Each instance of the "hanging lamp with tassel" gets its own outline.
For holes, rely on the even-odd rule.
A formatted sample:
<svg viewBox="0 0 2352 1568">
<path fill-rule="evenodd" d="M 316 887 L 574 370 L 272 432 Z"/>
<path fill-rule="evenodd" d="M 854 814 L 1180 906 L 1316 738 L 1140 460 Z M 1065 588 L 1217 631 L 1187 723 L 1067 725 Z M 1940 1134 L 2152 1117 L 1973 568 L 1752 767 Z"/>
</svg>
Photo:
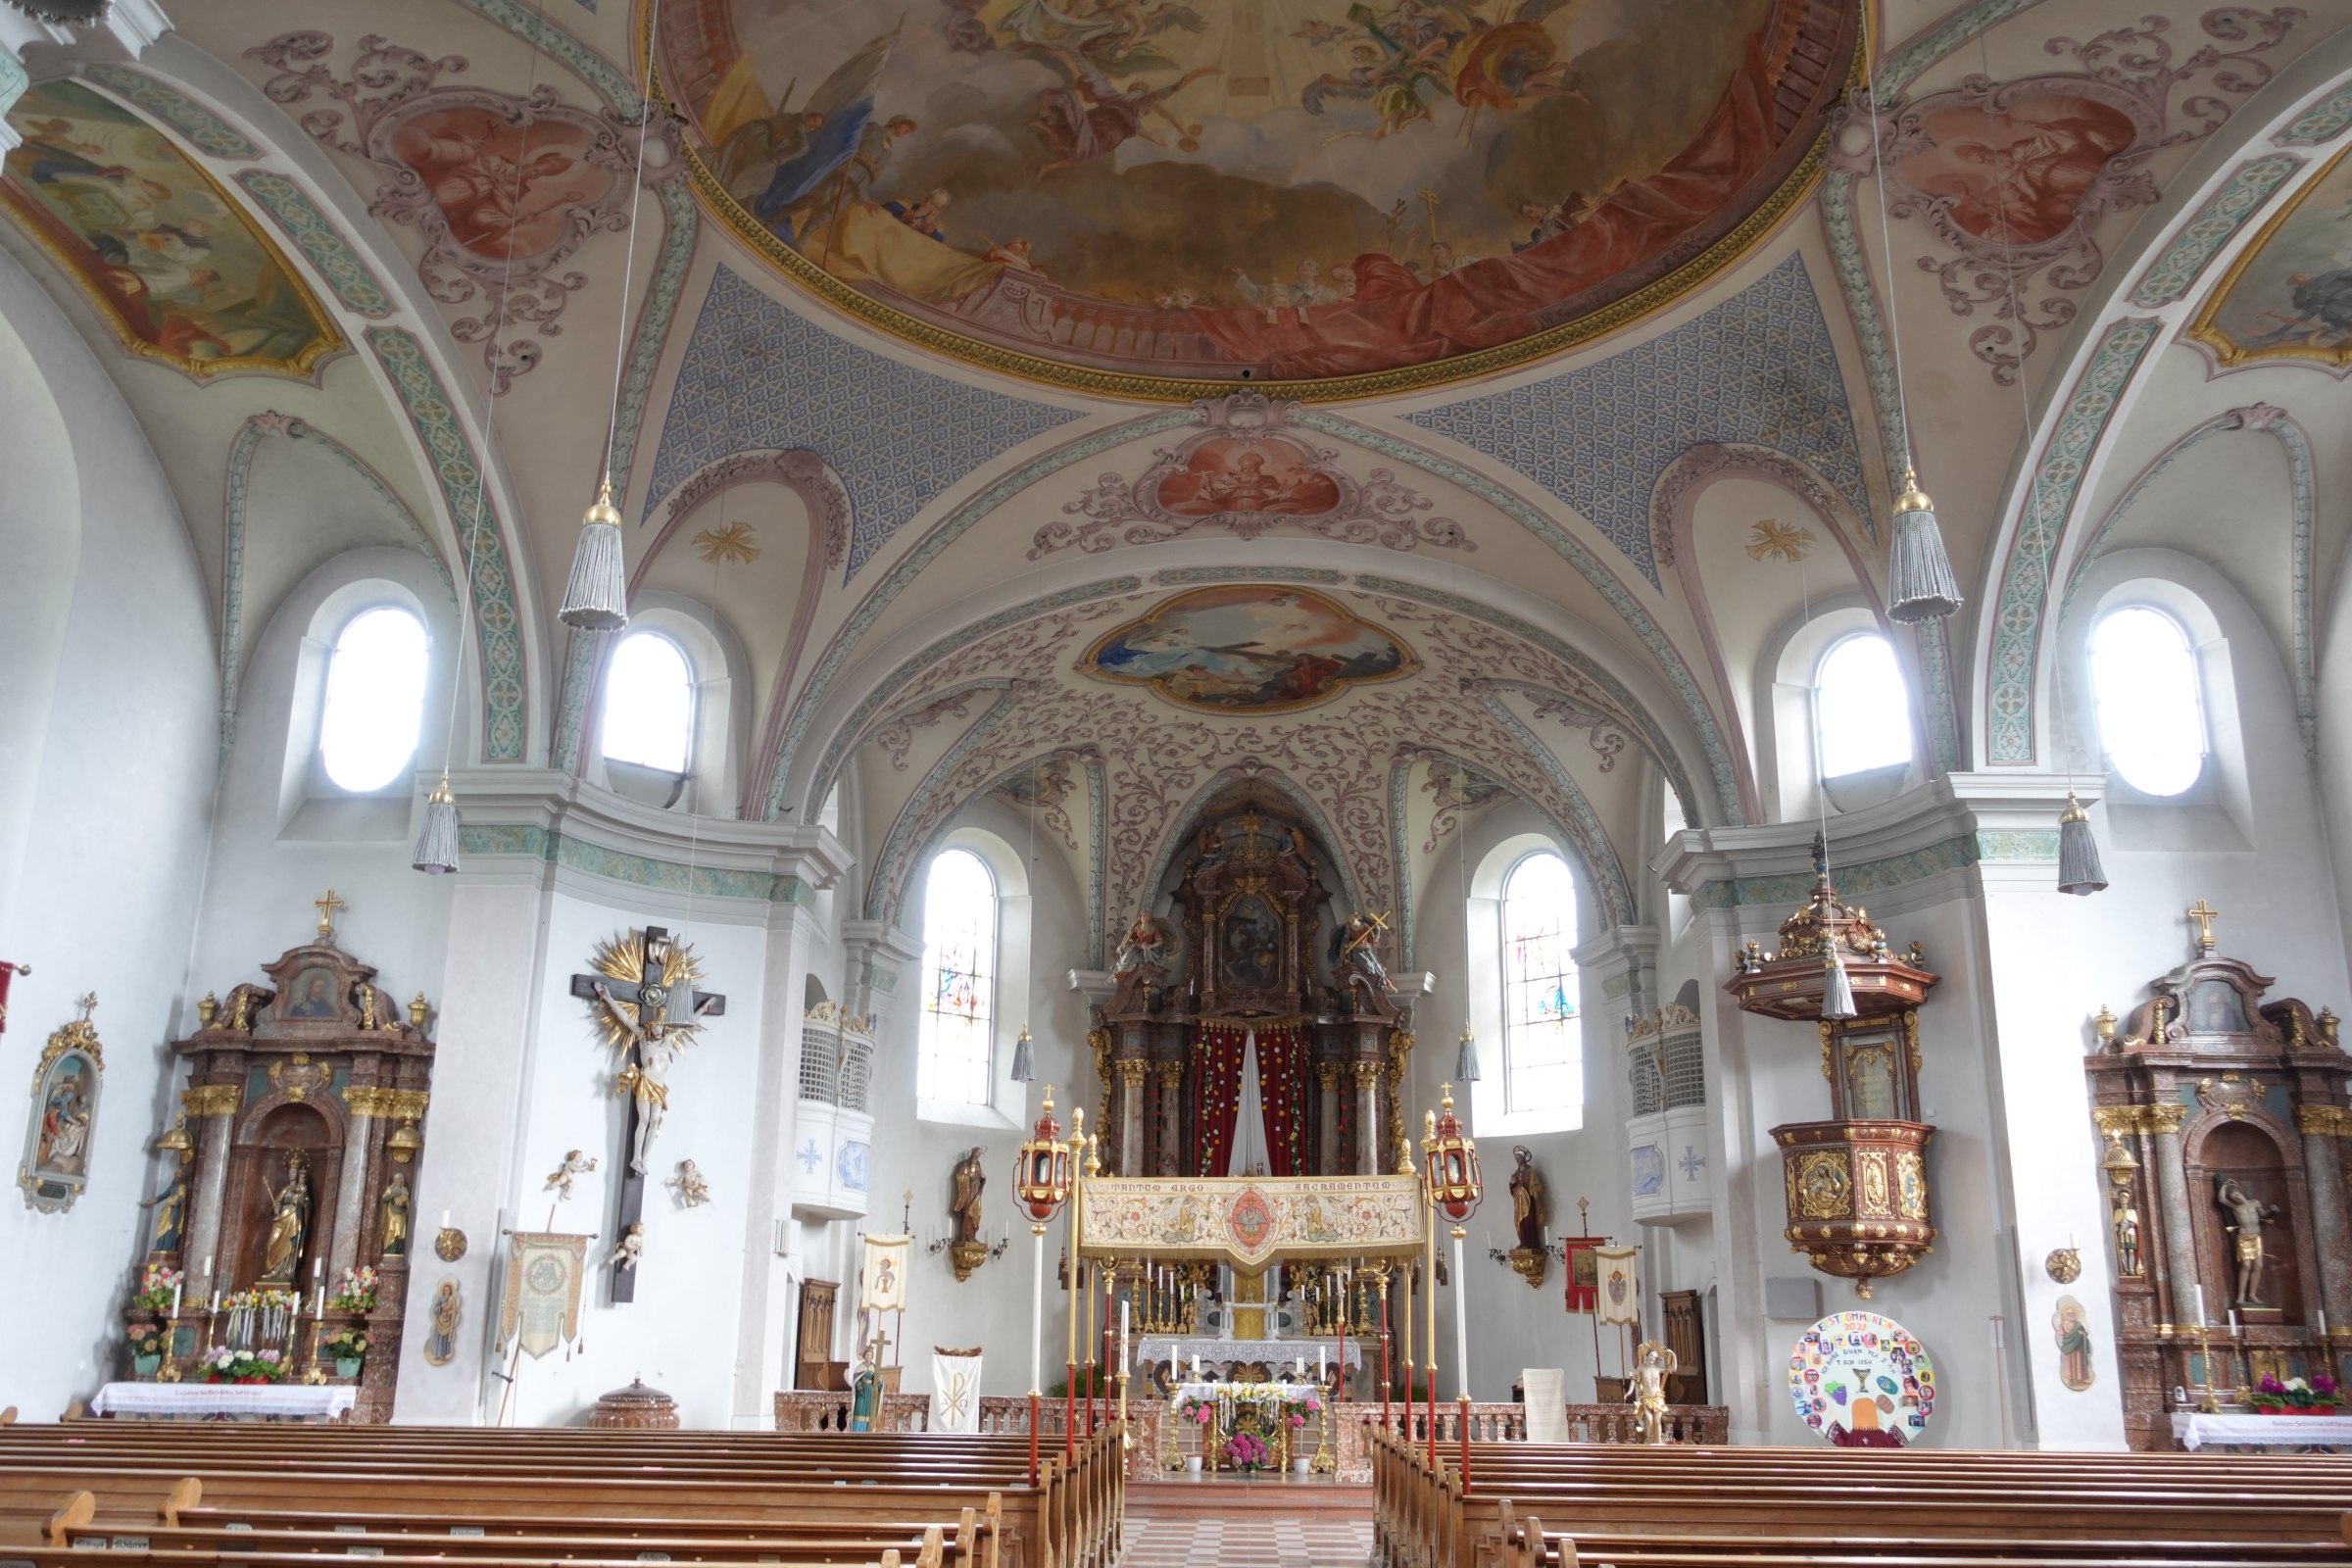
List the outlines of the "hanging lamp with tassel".
<svg viewBox="0 0 2352 1568">
<path fill-rule="evenodd" d="M 2060 817 L 2058 892 L 2084 897 L 2104 890 L 2109 886 L 2086 810 L 2070 788 L 2067 807 Z"/>
<path fill-rule="evenodd" d="M 1915 470 L 1906 466 L 1903 491 L 1894 504 L 1888 574 L 1887 617 L 1897 622 L 1914 624 L 1952 615 L 1963 603 L 1930 498 L 1918 488 Z"/>
<path fill-rule="evenodd" d="M 609 476 L 600 485 L 598 498 L 585 513 L 559 618 L 572 628 L 604 632 L 616 631 L 627 624 L 626 586 L 620 516 L 612 502 Z"/>
<path fill-rule="evenodd" d="M 456 872 L 459 867 L 459 819 L 447 770 L 428 796 L 421 830 L 413 855 L 413 869 L 434 875 Z"/>
<path fill-rule="evenodd" d="M 1025 1024 L 1019 1032 L 1014 1047 L 1010 1074 L 1013 1081 L 1025 1085 L 1035 1081 L 1036 1076 L 1033 1040 Z"/>
<path fill-rule="evenodd" d="M 1840 955 L 1834 946 L 1825 961 L 1825 984 L 1820 1015 L 1823 1020 L 1849 1020 L 1858 1016 L 1852 985 Z"/>
<path fill-rule="evenodd" d="M 1474 1083 L 1480 1081 L 1481 1075 L 1477 1044 L 1470 1028 L 1465 1021 L 1458 1045 L 1456 1069 L 1453 1076 L 1456 1083 Z"/>
</svg>

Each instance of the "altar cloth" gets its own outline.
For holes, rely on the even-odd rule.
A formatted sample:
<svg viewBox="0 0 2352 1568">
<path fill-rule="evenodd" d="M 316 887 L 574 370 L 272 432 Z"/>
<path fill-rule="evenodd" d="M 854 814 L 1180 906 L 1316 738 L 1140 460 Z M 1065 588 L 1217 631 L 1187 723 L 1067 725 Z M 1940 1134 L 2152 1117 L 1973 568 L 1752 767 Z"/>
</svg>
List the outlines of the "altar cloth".
<svg viewBox="0 0 2352 1568">
<path fill-rule="evenodd" d="M 333 1421 L 344 1417 L 356 1406 L 357 1387 L 350 1384 L 307 1385 L 303 1384 L 242 1385 L 237 1384 L 116 1382 L 103 1386 L 87 1406 L 92 1416 L 139 1419 Z"/>
<path fill-rule="evenodd" d="M 2330 1446 L 2352 1450 L 2352 1416 L 2220 1414 L 2197 1412 L 2175 1412 L 2172 1417 L 2172 1432 L 2184 1448 L 2194 1451 L 2202 1446 Z"/>
</svg>

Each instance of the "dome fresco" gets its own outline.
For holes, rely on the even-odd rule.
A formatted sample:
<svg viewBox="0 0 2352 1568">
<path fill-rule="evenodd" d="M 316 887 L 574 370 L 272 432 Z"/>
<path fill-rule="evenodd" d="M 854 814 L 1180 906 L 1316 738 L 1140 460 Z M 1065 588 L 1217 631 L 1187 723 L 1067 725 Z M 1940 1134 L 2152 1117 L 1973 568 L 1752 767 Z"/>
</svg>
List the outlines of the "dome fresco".
<svg viewBox="0 0 2352 1568">
<path fill-rule="evenodd" d="M 1446 0 L 915 0 L 898 13 L 842 0 L 684 0 L 661 12 L 662 85 L 684 116 L 703 196 L 780 270 L 851 312 L 922 343 L 995 367 L 1098 391 L 1156 397 L 1239 381 L 1295 383 L 1309 396 L 1389 390 L 1502 367 L 1592 336 L 1677 296 L 1711 275 L 1806 185 L 1827 103 L 1844 83 L 1855 42 L 1851 8 L 1798 0 L 1526 0 L 1491 8 Z"/>
</svg>

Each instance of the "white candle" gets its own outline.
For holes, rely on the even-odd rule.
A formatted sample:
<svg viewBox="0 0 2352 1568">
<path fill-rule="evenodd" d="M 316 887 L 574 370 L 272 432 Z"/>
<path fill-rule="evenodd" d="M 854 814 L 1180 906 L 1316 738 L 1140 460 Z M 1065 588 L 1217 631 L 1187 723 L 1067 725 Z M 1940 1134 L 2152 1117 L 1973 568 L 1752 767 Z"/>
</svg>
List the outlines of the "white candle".
<svg viewBox="0 0 2352 1568">
<path fill-rule="evenodd" d="M 2196 1320 L 2199 1327 L 2209 1324 L 2201 1281 L 2194 1284 L 2196 1314 Z"/>
<path fill-rule="evenodd" d="M 213 1264 L 214 1260 L 212 1254 L 207 1254 L 204 1262 L 202 1274 L 205 1281 L 209 1284 L 213 1275 Z"/>
<path fill-rule="evenodd" d="M 445 1208 L 442 1213 L 440 1228 L 445 1231 L 451 1228 L 451 1210 Z"/>
<path fill-rule="evenodd" d="M 1326 1379 L 1327 1372 L 1326 1348 L 1318 1344 L 1318 1384 Z"/>
<path fill-rule="evenodd" d="M 220 1292 L 217 1287 L 213 1290 L 210 1309 L 216 1315 L 220 1309 Z"/>
<path fill-rule="evenodd" d="M 2228 1311 L 2229 1332 L 2233 1337 L 2237 1335 L 2239 1331 L 2238 1315 L 2235 1308 L 2231 1307 Z"/>
<path fill-rule="evenodd" d="M 173 1290 L 172 1308 L 172 1315 L 174 1319 L 180 1314 L 182 1298 L 183 1283 L 174 1285 Z M 2322 1334 L 2325 1335 L 2325 1323 L 2323 1314 L 2322 1325 Z"/>
<path fill-rule="evenodd" d="M 1196 1383 L 1200 1381 L 1200 1362 L 1199 1354 L 1195 1353 L 1191 1358 L 1191 1368 L 1192 1380 Z"/>
<path fill-rule="evenodd" d="M 2327 1339 L 2328 1332 L 2327 1317 L 2324 1309 L 2320 1309 L 2317 1314 L 2318 1328 L 2320 1336 L 2323 1340 Z"/>
<path fill-rule="evenodd" d="M 1294 1380 L 1301 1378 L 1303 1374 L 1303 1364 L 1302 1357 L 1294 1358 Z"/>
<path fill-rule="evenodd" d="M 322 1280 L 324 1261 L 323 1256 L 314 1259 L 314 1280 L 315 1284 Z"/>
<path fill-rule="evenodd" d="M 316 1300 L 315 1315 L 319 1321 L 323 1319 L 324 1293 L 322 1283 L 316 1288 Z"/>
</svg>

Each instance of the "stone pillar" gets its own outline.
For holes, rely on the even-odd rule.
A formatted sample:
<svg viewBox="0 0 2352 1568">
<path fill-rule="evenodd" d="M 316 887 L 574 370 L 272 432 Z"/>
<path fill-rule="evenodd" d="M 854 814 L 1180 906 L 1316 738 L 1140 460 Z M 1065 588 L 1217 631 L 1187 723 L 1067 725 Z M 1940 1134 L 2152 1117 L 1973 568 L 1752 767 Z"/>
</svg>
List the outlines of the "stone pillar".
<svg viewBox="0 0 2352 1568">
<path fill-rule="evenodd" d="M 228 1260 L 215 1258 L 220 1237 L 232 1121 L 241 1102 L 241 1087 L 235 1083 L 192 1087 L 181 1092 L 182 1108 L 197 1123 L 195 1134 L 200 1171 L 199 1183 L 192 1194 L 188 1237 L 181 1255 L 186 1275 L 185 1301 L 207 1300 Z"/>
<path fill-rule="evenodd" d="M 1144 1086 L 1150 1063 L 1139 1057 L 1128 1057 L 1115 1062 L 1119 1102 L 1120 1134 L 1117 1174 L 1129 1177 L 1147 1175 L 1144 1137 Z"/>
<path fill-rule="evenodd" d="M 1155 1122 L 1156 1144 L 1155 1173 L 1163 1178 L 1180 1175 L 1180 1144 L 1182 1133 L 1180 1091 L 1183 1069 L 1182 1060 L 1162 1060 L 1151 1064 L 1158 1086 Z"/>
<path fill-rule="evenodd" d="M 339 1283 L 345 1270 L 357 1263 L 360 1237 L 366 1225 L 368 1197 L 366 1188 L 370 1147 L 376 1132 L 374 1109 L 380 1090 L 353 1089 L 344 1094 L 350 1114 L 336 1199 L 326 1273 L 329 1283 Z M 412 1199 L 410 1252 L 415 1253 L 417 1230 Z"/>
<path fill-rule="evenodd" d="M 2352 1327 L 2352 1237 L 2348 1237 L 2344 1163 L 2339 1140 L 2352 1136 L 2352 1110 L 2329 1104 L 2308 1104 L 2296 1106 L 2296 1126 L 2302 1138 L 2312 1224 L 2319 1263 L 2321 1302 L 2333 1335 Z"/>
<path fill-rule="evenodd" d="M 2154 1136 L 2158 1200 L 2163 1218 L 2166 1261 L 2172 1295 L 2167 1319 L 2180 1328 L 2193 1327 L 2196 1320 L 2197 1271 L 2180 1130 L 2190 1107 L 2178 1102 L 2148 1106 Z"/>
<path fill-rule="evenodd" d="M 1340 1106 L 1339 1084 L 1343 1069 L 1339 1063 L 1318 1063 L 1316 1070 L 1320 1087 L 1318 1167 L 1320 1174 L 1333 1174 L 1337 1171 L 1339 1151 L 1338 1130 Z"/>
<path fill-rule="evenodd" d="M 1383 1124 L 1380 1114 L 1379 1090 L 1386 1071 L 1386 1063 L 1378 1060 L 1357 1059 L 1353 1064 L 1356 1092 L 1357 1136 L 1354 1147 L 1356 1174 L 1380 1174 L 1388 1167 L 1380 1152 L 1380 1140 Z"/>
<path fill-rule="evenodd" d="M 765 1427 L 772 1392 L 793 1386 L 792 1344 L 797 1307 L 779 1236 L 790 1213 L 792 1177 L 790 1151 L 795 1147 L 806 980 L 816 919 L 813 910 L 789 902 L 769 906 L 761 986 L 757 1069 L 742 1111 L 753 1131 L 744 1234 L 744 1288 L 740 1302 L 731 1412 L 738 1429 Z"/>
</svg>

